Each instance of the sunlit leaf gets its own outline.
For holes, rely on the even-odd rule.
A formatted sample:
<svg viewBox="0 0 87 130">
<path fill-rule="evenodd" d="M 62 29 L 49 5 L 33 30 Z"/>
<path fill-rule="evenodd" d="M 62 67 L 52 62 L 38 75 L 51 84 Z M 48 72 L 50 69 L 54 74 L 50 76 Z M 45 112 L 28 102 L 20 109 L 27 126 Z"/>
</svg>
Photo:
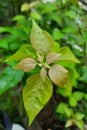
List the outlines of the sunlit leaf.
<svg viewBox="0 0 87 130">
<path fill-rule="evenodd" d="M 54 42 L 54 46 L 52 50 L 52 52 L 58 53 L 60 49 L 60 44 L 56 42 Z"/>
<path fill-rule="evenodd" d="M 65 103 L 61 102 L 58 106 L 56 110 L 56 112 L 63 114 L 65 113 L 65 108 L 67 108 L 69 106 Z"/>
<path fill-rule="evenodd" d="M 84 94 L 83 92 L 75 91 L 77 92 L 73 92 L 72 95 L 75 99 L 77 101 L 79 101 L 83 98 Z"/>
<path fill-rule="evenodd" d="M 72 88 L 76 79 L 75 73 L 75 69 L 71 69 L 70 68 L 66 69 L 68 70 L 68 78 L 64 87 L 65 87 L 66 93 L 68 95 L 70 95 L 72 91 Z"/>
<path fill-rule="evenodd" d="M 23 4 L 21 8 L 21 11 L 29 11 L 32 7 L 37 5 L 38 4 L 37 0 L 36 2 L 31 2 L 30 4 L 26 3 Z"/>
<path fill-rule="evenodd" d="M 65 82 L 66 83 L 68 76 L 68 72 L 65 68 L 60 65 L 53 65 L 49 70 L 49 77 L 50 77 L 54 84 L 58 85 L 60 87 L 64 87 Z"/>
<path fill-rule="evenodd" d="M 30 13 L 30 15 L 33 19 L 40 20 L 41 20 L 41 17 L 39 13 L 35 11 L 34 11 Z"/>
<path fill-rule="evenodd" d="M 29 11 L 30 7 L 28 3 L 24 3 L 21 8 L 21 11 Z"/>
<path fill-rule="evenodd" d="M 44 82 L 42 80 L 40 76 L 40 74 L 36 73 L 38 74 L 35 74 L 31 76 L 28 78 L 25 86 L 23 91 L 23 95 L 24 105 L 29 118 L 29 125 L 31 125 L 31 124 L 37 115 L 46 104 L 49 100 L 52 94 L 52 85 L 49 79 L 47 77 Z"/>
<path fill-rule="evenodd" d="M 36 57 L 35 52 L 35 51 L 31 45 L 24 44 L 26 45 L 22 45 L 21 47 L 17 52 L 7 59 L 7 61 L 12 60 L 17 60 L 18 61 L 23 59 L 26 58 L 30 57 L 31 58 L 35 58 Z"/>
<path fill-rule="evenodd" d="M 64 61 L 76 63 L 81 63 L 79 61 L 74 55 L 71 50 L 67 47 L 62 47 L 59 52 L 59 53 L 63 54 L 59 57 L 59 61 Z"/>
<path fill-rule="evenodd" d="M 69 100 L 69 103 L 71 107 L 76 107 L 77 106 L 77 102 L 74 97 L 71 96 Z"/>
<path fill-rule="evenodd" d="M 60 30 L 54 30 L 53 33 L 53 38 L 56 40 L 62 39 L 64 35 Z"/>
<path fill-rule="evenodd" d="M 66 123 L 65 127 L 69 127 L 73 125 L 73 123 L 72 119 L 68 119 L 66 122 Z"/>
<path fill-rule="evenodd" d="M 71 108 L 67 107 L 65 109 L 65 114 L 70 118 L 73 114 L 73 110 Z"/>
<path fill-rule="evenodd" d="M 77 112 L 74 116 L 74 118 L 78 120 L 81 120 L 86 116 L 82 113 Z"/>
<path fill-rule="evenodd" d="M 49 53 L 46 57 L 46 61 L 49 63 L 53 63 L 59 60 L 57 59 L 62 55 L 58 53 Z"/>
<path fill-rule="evenodd" d="M 79 130 L 84 130 L 84 124 L 83 120 L 74 120 L 75 125 L 79 128 L 81 129 Z"/>
<path fill-rule="evenodd" d="M 49 35 L 46 31 L 42 30 L 41 29 L 33 20 L 33 25 L 30 36 L 31 42 L 33 46 L 40 54 L 44 54 L 45 55 L 51 51 L 53 47 L 54 43 L 54 41 L 52 37 L 51 38 L 50 33 Z"/>
<path fill-rule="evenodd" d="M 26 72 L 30 72 L 31 70 L 35 68 L 36 64 L 36 61 L 34 59 L 30 58 L 26 58 L 22 60 L 15 66 L 15 68 Z"/>
</svg>

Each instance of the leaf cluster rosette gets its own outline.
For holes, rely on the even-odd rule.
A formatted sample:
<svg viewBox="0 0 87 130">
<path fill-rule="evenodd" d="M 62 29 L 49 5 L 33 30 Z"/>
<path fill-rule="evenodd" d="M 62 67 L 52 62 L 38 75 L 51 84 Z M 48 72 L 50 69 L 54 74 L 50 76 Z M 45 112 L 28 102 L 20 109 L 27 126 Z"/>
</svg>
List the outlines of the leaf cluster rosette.
<svg viewBox="0 0 87 130">
<path fill-rule="evenodd" d="M 73 83 L 73 79 L 74 80 L 71 75 L 74 77 L 74 73 L 75 73 L 71 66 L 72 66 L 76 63 L 79 63 L 78 59 L 74 56 L 72 52 L 68 47 L 64 47 L 60 48 L 58 43 L 55 42 L 49 33 L 43 30 L 37 25 L 35 21 L 33 21 L 33 25 L 31 30 L 30 37 L 31 45 L 26 44 L 21 47 L 14 55 L 7 59 L 10 60 L 17 60 L 19 61 L 15 68 L 21 70 L 25 72 L 29 72 L 36 68 L 37 67 L 39 67 L 39 73 L 35 73 L 28 78 L 26 82 L 26 84 L 23 90 L 23 98 L 24 104 L 27 114 L 29 118 L 29 125 L 31 125 L 31 124 L 37 115 L 47 103 L 50 99 L 52 95 L 53 91 L 53 83 L 59 87 L 65 87 L 67 91 L 68 94 L 70 94 Z"/>
</svg>

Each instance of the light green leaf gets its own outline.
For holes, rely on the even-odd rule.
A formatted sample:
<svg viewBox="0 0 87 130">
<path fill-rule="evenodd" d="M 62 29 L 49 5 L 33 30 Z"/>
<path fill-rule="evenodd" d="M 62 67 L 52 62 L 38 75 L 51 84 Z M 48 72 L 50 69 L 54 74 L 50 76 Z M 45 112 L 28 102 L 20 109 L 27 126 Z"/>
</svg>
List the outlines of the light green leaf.
<svg viewBox="0 0 87 130">
<path fill-rule="evenodd" d="M 22 13 L 23 11 L 27 11 L 25 12 L 29 11 L 30 7 L 31 6 L 27 3 L 24 3 L 21 8 Z"/>
<path fill-rule="evenodd" d="M 70 118 L 73 114 L 73 110 L 70 108 L 66 107 L 65 110 L 65 114 Z"/>
<path fill-rule="evenodd" d="M 74 82 L 76 79 L 75 73 L 75 69 L 71 69 L 70 68 L 66 69 L 68 70 L 68 79 L 64 87 L 65 87 L 66 93 L 68 96 L 70 95 L 72 91 L 72 87 L 74 83 Z"/>
<path fill-rule="evenodd" d="M 82 120 L 85 116 L 84 114 L 77 112 L 74 116 L 74 118 L 78 120 Z"/>
<path fill-rule="evenodd" d="M 69 107 L 68 106 L 67 104 L 62 102 L 62 103 L 59 104 L 56 110 L 56 112 L 63 114 L 65 113 L 65 108 Z"/>
<path fill-rule="evenodd" d="M 59 94 L 64 97 L 67 97 L 65 88 L 60 88 L 58 87 L 56 91 L 57 93 L 58 94 Z"/>
<path fill-rule="evenodd" d="M 83 98 L 84 94 L 85 93 L 77 91 L 73 93 L 72 92 L 72 96 L 76 99 L 74 100 L 79 101 Z"/>
<path fill-rule="evenodd" d="M 22 15 L 15 15 L 17 16 L 13 17 L 13 21 L 19 22 L 20 21 L 25 21 L 26 17 Z"/>
<path fill-rule="evenodd" d="M 54 41 L 54 46 L 52 50 L 52 52 L 58 53 L 60 49 L 60 47 L 59 43 L 55 42 Z"/>
<path fill-rule="evenodd" d="M 57 29 L 53 31 L 53 36 L 54 40 L 58 40 L 63 38 L 64 34 L 59 30 L 57 30 Z"/>
<path fill-rule="evenodd" d="M 84 94 L 84 99 L 87 100 L 87 94 Z"/>
<path fill-rule="evenodd" d="M 50 34 L 43 30 L 41 30 L 41 29 L 33 20 L 33 25 L 30 36 L 30 39 L 33 46 L 39 53 L 45 55 L 51 51 L 53 47 L 54 43 L 54 40 L 53 39 L 50 35 Z"/>
<path fill-rule="evenodd" d="M 76 107 L 77 105 L 77 100 L 76 102 L 75 98 L 71 97 L 70 96 L 69 103 L 71 107 Z"/>
<path fill-rule="evenodd" d="M 26 45 L 22 45 L 20 49 L 14 54 L 5 61 L 16 60 L 18 61 L 21 60 L 25 58 L 35 58 L 36 57 L 34 48 L 30 45 L 24 44 Z"/>
<path fill-rule="evenodd" d="M 81 130 L 84 130 L 84 124 L 83 120 L 74 120 L 75 125 Z"/>
<path fill-rule="evenodd" d="M 23 4 L 21 8 L 21 11 L 26 11 L 26 12 L 30 10 L 32 8 L 38 4 L 37 0 L 36 2 L 31 2 L 30 4 L 26 3 Z"/>
<path fill-rule="evenodd" d="M 0 27 L 0 33 L 6 33 L 6 32 L 10 33 L 12 29 L 11 27 Z"/>
<path fill-rule="evenodd" d="M 49 76 L 53 82 L 55 84 L 59 86 L 60 87 L 64 87 L 65 84 L 68 78 L 68 72 L 65 68 L 60 65 L 53 65 L 49 70 L 49 74 L 48 72 Z"/>
<path fill-rule="evenodd" d="M 4 69 L 0 75 L 0 96 L 2 94 L 9 89 L 16 86 L 19 81 L 21 81 L 22 78 L 24 74 L 22 71 L 15 70 L 9 67 L 8 67 Z"/>
<path fill-rule="evenodd" d="M 59 114 L 64 114 L 68 117 L 70 118 L 73 114 L 73 110 L 70 108 L 69 108 L 67 104 L 62 102 L 62 103 L 59 104 L 56 110 L 56 112 L 61 113 Z"/>
<path fill-rule="evenodd" d="M 29 118 L 29 125 L 31 125 L 31 124 L 37 115 L 46 104 L 49 100 L 52 94 L 52 85 L 49 79 L 47 77 L 44 82 L 42 80 L 40 76 L 40 74 L 36 73 L 38 74 L 35 74 L 33 75 L 28 78 L 25 86 L 23 92 L 23 99 L 25 108 Z"/>
<path fill-rule="evenodd" d="M 17 69 L 21 70 L 25 72 L 29 72 L 33 69 L 34 69 L 36 65 L 36 61 L 34 59 L 30 58 L 26 58 L 22 60 L 14 67 Z"/>
<path fill-rule="evenodd" d="M 77 63 L 81 63 L 79 61 L 74 55 L 71 50 L 67 47 L 62 47 L 59 52 L 61 54 L 63 54 L 59 57 L 59 61 L 63 61 Z"/>
<path fill-rule="evenodd" d="M 38 12 L 34 11 L 30 13 L 31 18 L 32 18 L 36 20 L 41 20 L 41 16 Z"/>
</svg>

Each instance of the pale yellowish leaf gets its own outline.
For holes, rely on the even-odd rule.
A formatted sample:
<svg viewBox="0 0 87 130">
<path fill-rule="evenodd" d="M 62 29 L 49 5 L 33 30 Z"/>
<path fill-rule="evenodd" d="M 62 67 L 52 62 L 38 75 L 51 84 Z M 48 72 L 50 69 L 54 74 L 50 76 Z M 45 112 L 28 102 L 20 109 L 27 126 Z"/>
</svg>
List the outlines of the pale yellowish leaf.
<svg viewBox="0 0 87 130">
<path fill-rule="evenodd" d="M 47 76 L 44 82 L 41 80 L 41 77 L 39 73 L 32 75 L 28 78 L 25 86 L 23 90 L 23 96 L 24 104 L 29 120 L 29 125 L 31 125 L 31 124 L 37 115 L 39 113 L 49 100 L 51 98 L 53 90 L 52 84 L 48 77 Z"/>
<path fill-rule="evenodd" d="M 49 53 L 46 58 L 46 60 L 48 63 L 52 63 L 56 62 L 61 55 L 62 54 L 56 53 Z"/>
<path fill-rule="evenodd" d="M 39 54 L 46 55 L 47 54 L 53 49 L 54 41 L 50 34 L 47 32 L 41 29 L 35 22 L 34 20 L 33 22 L 33 26 L 31 31 L 30 38 L 32 44 L 35 49 L 36 50 L 37 50 Z"/>
<path fill-rule="evenodd" d="M 26 58 L 22 60 L 15 66 L 15 68 L 26 72 L 30 72 L 31 70 L 35 68 L 36 64 L 36 61 L 34 59 L 30 58 Z"/>
<path fill-rule="evenodd" d="M 51 80 L 52 80 L 54 84 L 58 85 L 60 87 L 64 87 L 65 84 L 68 78 L 68 72 L 65 68 L 60 65 L 53 65 L 49 70 L 49 76 Z"/>
</svg>

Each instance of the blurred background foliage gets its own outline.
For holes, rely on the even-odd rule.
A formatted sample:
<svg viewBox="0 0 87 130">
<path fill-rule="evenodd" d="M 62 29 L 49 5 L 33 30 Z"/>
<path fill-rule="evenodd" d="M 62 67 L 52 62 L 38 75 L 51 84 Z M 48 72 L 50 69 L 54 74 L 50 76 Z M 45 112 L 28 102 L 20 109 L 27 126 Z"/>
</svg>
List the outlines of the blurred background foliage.
<svg viewBox="0 0 87 130">
<path fill-rule="evenodd" d="M 22 87 L 25 83 L 25 81 L 26 77 L 31 74 L 24 74 L 23 72 L 14 70 L 13 67 L 16 63 L 13 61 L 8 63 L 8 64 L 4 61 L 10 56 L 24 44 L 30 44 L 30 37 L 29 39 L 32 22 L 31 22 L 33 18 L 37 23 L 38 23 L 41 28 L 49 32 L 53 37 L 55 41 L 59 43 L 61 47 L 64 46 L 69 46 L 70 48 L 78 59 L 79 59 L 81 63 L 76 66 L 77 72 L 79 73 L 75 73 L 77 80 L 74 86 L 73 85 L 73 90 L 71 95 L 67 97 L 66 94 L 65 90 L 63 89 L 56 88 L 54 91 L 56 100 L 56 104 L 53 108 L 55 112 L 54 113 L 55 116 L 61 125 L 61 122 L 64 123 L 73 115 L 65 111 L 71 111 L 71 108 L 74 113 L 80 112 L 79 113 L 83 115 L 78 115 L 84 120 L 85 126 L 87 122 L 87 11 L 82 7 L 87 5 L 86 0 L 77 1 L 79 0 L 72 0 L 74 1 L 68 0 L 7 0 L 9 1 L 4 0 L 0 0 L 0 109 L 6 111 L 13 122 L 19 122 L 19 123 L 23 122 L 25 124 L 22 118 L 25 114 L 22 101 Z M 77 125 L 81 130 L 83 124 L 81 123 L 77 123 Z M 61 111 L 61 107 L 63 107 L 66 109 Z M 45 130 L 49 127 L 49 122 L 47 126 Z M 63 127 L 63 130 L 65 129 L 62 125 L 60 126 Z M 15 116 L 18 115 L 19 113 L 19 116 Z M 55 128 L 51 129 L 54 130 Z M 65 104 L 63 103 L 66 102 Z"/>
</svg>

